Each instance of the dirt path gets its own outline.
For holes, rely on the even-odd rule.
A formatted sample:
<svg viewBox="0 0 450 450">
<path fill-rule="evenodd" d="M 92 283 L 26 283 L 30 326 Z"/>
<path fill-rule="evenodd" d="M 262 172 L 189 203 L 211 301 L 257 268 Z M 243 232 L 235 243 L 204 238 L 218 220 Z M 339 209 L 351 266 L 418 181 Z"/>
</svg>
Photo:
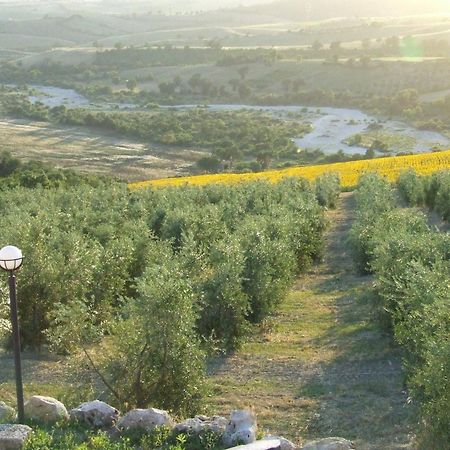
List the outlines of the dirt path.
<svg viewBox="0 0 450 450">
<path fill-rule="evenodd" d="M 359 449 L 383 450 L 412 448 L 414 425 L 414 407 L 408 404 L 403 385 L 403 376 L 398 351 L 393 344 L 390 335 L 381 326 L 377 316 L 376 301 L 370 291 L 372 279 L 355 275 L 346 242 L 347 235 L 352 222 L 353 194 L 342 194 L 337 210 L 329 212 L 330 227 L 326 237 L 326 247 L 324 261 L 298 280 L 294 288 L 276 316 L 267 324 L 266 331 L 245 345 L 243 349 L 214 369 L 212 376 L 214 393 L 210 403 L 211 411 L 227 413 L 230 409 L 238 407 L 253 407 L 258 417 L 260 426 L 284 435 L 297 442 L 321 437 L 340 436 L 353 440 Z"/>
</svg>

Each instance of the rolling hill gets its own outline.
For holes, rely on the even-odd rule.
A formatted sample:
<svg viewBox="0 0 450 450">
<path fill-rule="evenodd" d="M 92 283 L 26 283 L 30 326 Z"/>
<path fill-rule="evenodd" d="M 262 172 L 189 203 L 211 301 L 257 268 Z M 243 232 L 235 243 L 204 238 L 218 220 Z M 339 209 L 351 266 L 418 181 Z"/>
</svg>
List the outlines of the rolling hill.
<svg viewBox="0 0 450 450">
<path fill-rule="evenodd" d="M 450 3 L 446 0 L 398 0 L 394 1 L 390 0 L 316 0 L 312 2 L 308 0 L 279 0 L 267 5 L 260 5 L 247 8 L 249 10 L 282 18 L 289 18 L 293 20 L 320 20 L 337 17 L 405 16 L 411 15 L 434 14 L 450 14 Z"/>
</svg>

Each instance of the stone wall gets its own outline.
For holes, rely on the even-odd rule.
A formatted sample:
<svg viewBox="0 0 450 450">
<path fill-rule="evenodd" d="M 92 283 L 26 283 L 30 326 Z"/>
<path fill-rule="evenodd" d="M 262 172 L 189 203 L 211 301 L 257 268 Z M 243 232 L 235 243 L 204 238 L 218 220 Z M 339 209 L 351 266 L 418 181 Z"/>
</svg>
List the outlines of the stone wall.
<svg viewBox="0 0 450 450">
<path fill-rule="evenodd" d="M 168 412 L 154 408 L 132 410 L 122 415 L 120 411 L 104 402 L 97 400 L 84 403 L 75 408 L 68 411 L 64 405 L 54 398 L 41 396 L 33 396 L 25 404 L 25 415 L 28 420 L 49 424 L 64 421 L 76 422 L 92 428 L 107 430 L 113 438 L 130 431 L 135 430 L 150 432 L 158 426 L 168 427 L 176 433 L 199 434 L 208 430 L 216 434 L 223 444 L 223 449 L 270 450 L 290 450 L 301 449 L 282 436 L 267 435 L 258 432 L 256 417 L 253 412 L 246 410 L 236 410 L 231 412 L 229 418 L 218 416 L 209 417 L 205 416 L 196 416 L 177 423 Z M 9 423 L 0 426 L 0 450 L 18 450 L 22 448 L 25 442 L 33 431 L 29 426 Z M 307 443 L 301 448 L 305 450 L 347 450 L 354 449 L 353 444 L 345 439 L 333 437 Z M 16 414 L 13 409 L 0 402 L 0 422 L 15 422 Z"/>
</svg>

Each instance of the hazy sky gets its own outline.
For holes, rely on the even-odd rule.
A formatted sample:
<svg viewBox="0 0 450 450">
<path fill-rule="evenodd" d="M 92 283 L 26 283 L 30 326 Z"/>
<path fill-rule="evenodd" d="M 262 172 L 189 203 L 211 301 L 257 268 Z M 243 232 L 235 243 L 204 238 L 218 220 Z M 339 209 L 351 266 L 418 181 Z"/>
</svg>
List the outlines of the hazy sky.
<svg viewBox="0 0 450 450">
<path fill-rule="evenodd" d="M 432 13 L 450 13 L 450 0 L 125 0 L 0 0 L 0 4 L 8 6 L 6 14 L 32 12 L 36 14 L 66 14 L 72 12 L 80 13 L 84 12 L 137 13 L 144 13 L 150 11 L 168 13 L 187 12 L 218 9 L 240 6 L 251 6 L 261 4 L 275 3 L 274 7 L 261 7 L 261 12 L 273 15 L 281 14 L 286 18 L 299 18 L 301 12 L 310 11 L 315 18 L 343 16 L 365 16 L 402 15 Z M 2 11 L 0 7 L 0 21 L 2 18 Z"/>
</svg>

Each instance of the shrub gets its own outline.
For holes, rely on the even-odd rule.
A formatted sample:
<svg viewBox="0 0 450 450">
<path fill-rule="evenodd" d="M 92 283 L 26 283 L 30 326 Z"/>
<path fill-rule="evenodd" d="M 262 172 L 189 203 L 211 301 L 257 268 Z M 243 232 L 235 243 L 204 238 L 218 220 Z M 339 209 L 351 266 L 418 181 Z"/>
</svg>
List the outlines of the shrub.
<svg viewBox="0 0 450 450">
<path fill-rule="evenodd" d="M 153 404 L 165 409 L 175 411 L 180 414 L 192 414 L 197 412 L 203 395 L 202 390 L 204 367 L 204 360 L 195 331 L 194 293 L 189 281 L 177 261 L 172 259 L 172 253 L 159 244 L 154 244 L 152 259 L 142 277 L 137 280 L 138 297 L 127 302 L 123 318 L 118 319 L 112 328 L 111 338 L 113 345 L 107 361 L 107 371 L 113 380 L 115 391 L 122 402 L 141 408 Z"/>
<path fill-rule="evenodd" d="M 428 448 L 440 449 L 450 441 L 450 417 L 448 413 L 449 395 L 449 376 L 450 362 L 448 340 L 450 332 L 450 236 L 445 233 L 434 232 L 428 228 L 424 214 L 416 211 L 395 209 L 391 199 L 385 208 L 380 198 L 390 199 L 389 189 L 380 182 L 375 183 L 364 180 L 358 188 L 358 210 L 357 219 L 352 229 L 351 236 L 357 262 L 365 261 L 364 268 L 372 270 L 376 277 L 376 290 L 382 306 L 389 316 L 395 339 L 405 350 L 405 367 L 412 394 L 421 401 L 424 429 Z M 399 184 L 411 198 L 416 199 L 415 190 L 416 175 L 406 173 Z M 440 179 L 432 178 L 436 193 L 440 191 Z M 371 212 L 370 204 L 374 205 Z"/>
<path fill-rule="evenodd" d="M 367 174 L 361 177 L 357 188 L 355 192 L 355 197 L 357 205 L 357 215 L 349 235 L 349 243 L 352 249 L 354 262 L 358 270 L 362 273 L 370 272 L 370 264 L 374 248 L 371 242 L 376 224 L 382 215 L 392 210 L 395 205 L 394 191 L 389 183 L 377 174 Z"/>
<path fill-rule="evenodd" d="M 315 181 L 315 186 L 316 196 L 319 203 L 321 205 L 328 208 L 335 208 L 337 200 L 341 191 L 340 186 L 340 179 L 339 174 L 331 172 L 322 175 L 318 177 Z"/>
<path fill-rule="evenodd" d="M 78 367 L 91 367 L 85 385 L 99 393 L 100 379 L 120 403 L 143 406 L 150 403 L 182 413 L 197 411 L 201 399 L 204 350 L 231 351 L 240 345 L 251 327 L 273 312 L 284 298 L 296 273 L 304 270 L 321 254 L 323 246 L 324 214 L 308 181 L 287 179 L 276 185 L 262 182 L 231 186 L 184 187 L 130 192 L 121 184 L 79 185 L 68 190 L 65 186 L 29 189 L 24 187 L 0 191 L 0 207 L 8 213 L 0 216 L 4 239 L 21 247 L 25 256 L 25 262 L 18 277 L 19 303 L 24 346 L 37 347 L 50 344 L 51 351 L 74 355 Z M 0 320 L 7 311 L 2 302 Z"/>
<path fill-rule="evenodd" d="M 404 199 L 409 205 L 413 205 L 420 206 L 424 204 L 426 195 L 425 192 L 425 182 L 424 178 L 418 175 L 414 170 L 410 169 L 399 176 L 397 183 L 398 188 L 401 194 Z"/>
</svg>

